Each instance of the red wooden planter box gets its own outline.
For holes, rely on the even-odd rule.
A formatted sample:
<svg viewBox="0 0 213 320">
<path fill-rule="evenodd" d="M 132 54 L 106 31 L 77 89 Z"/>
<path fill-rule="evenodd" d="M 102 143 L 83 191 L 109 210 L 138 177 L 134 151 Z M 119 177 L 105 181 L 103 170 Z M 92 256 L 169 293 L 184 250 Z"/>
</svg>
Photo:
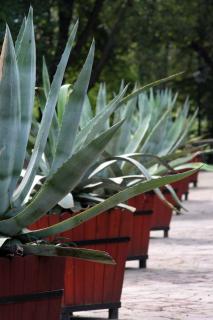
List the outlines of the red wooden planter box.
<svg viewBox="0 0 213 320">
<path fill-rule="evenodd" d="M 189 183 L 193 183 L 194 187 L 196 187 L 197 186 L 199 171 L 196 172 L 190 176 L 188 177 L 189 181 Z M 193 162 L 202 162 L 202 160 L 203 160 L 201 155 L 199 155 L 195 157 L 194 158 L 192 161 Z"/>
<path fill-rule="evenodd" d="M 182 196 L 185 195 L 186 200 L 187 199 L 189 187 L 189 177 L 185 178 L 179 181 L 172 183 L 171 185 L 174 189 L 179 199 L 182 200 Z M 183 170 L 178 172 L 182 173 L 180 172 L 185 172 L 185 170 Z"/>
<path fill-rule="evenodd" d="M 172 209 L 162 202 L 157 195 L 155 195 L 154 200 L 154 205 L 152 218 L 151 223 L 151 230 L 163 230 L 164 232 L 164 237 L 168 237 L 168 232 L 170 228 L 170 224 L 172 216 Z M 168 190 L 162 189 L 162 191 L 165 197 L 168 201 L 174 205 L 175 203 L 173 198 L 169 192 Z"/>
<path fill-rule="evenodd" d="M 177 195 L 180 200 L 182 199 L 182 195 L 184 194 L 185 186 L 184 188 L 182 180 L 175 182 L 171 184 L 171 185 L 174 189 Z"/>
<path fill-rule="evenodd" d="M 64 281 L 65 259 L 53 257 L 44 257 L 29 256 L 25 257 L 0 258 L 0 320 L 45 320 L 49 319 L 54 320 L 59 320 L 60 316 L 62 297 L 64 285 Z"/>
<path fill-rule="evenodd" d="M 182 185 L 182 189 L 180 190 L 182 190 L 182 194 L 186 195 L 185 196 L 185 200 L 189 199 L 188 198 L 189 188 L 189 184 L 190 180 L 189 177 L 187 177 L 181 180 Z M 183 170 L 182 172 L 184 172 Z"/>
<path fill-rule="evenodd" d="M 117 317 L 118 313 L 118 309 L 121 305 L 120 301 L 125 267 L 127 257 L 129 241 L 132 230 L 132 222 L 133 218 L 131 213 L 125 210 L 113 209 L 94 218 L 69 231 L 65 232 L 60 235 L 77 243 L 81 247 L 106 251 L 116 260 L 116 266 L 107 265 L 68 258 L 66 259 L 65 282 L 63 305 L 62 315 L 62 319 L 69 319 L 69 314 L 76 311 L 100 309 L 109 309 L 109 317 L 112 319 Z M 46 216 L 33 226 L 33 228 L 40 227 L 44 227 L 52 224 L 60 220 L 64 220 L 74 214 L 71 213 L 66 213 L 59 215 L 52 215 Z"/>
<path fill-rule="evenodd" d="M 198 179 L 199 171 L 198 171 L 194 173 L 188 178 L 190 178 L 189 183 L 193 183 L 194 187 L 197 187 Z"/>
<path fill-rule="evenodd" d="M 154 206 L 151 224 L 151 230 L 163 230 L 164 232 L 164 237 L 168 237 L 168 233 L 170 228 L 170 224 L 172 216 L 172 209 L 165 204 L 155 195 L 154 200 Z M 172 183 L 172 186 L 176 192 L 180 200 L 182 199 L 182 195 L 186 195 L 185 196 L 186 201 L 188 197 L 189 183 L 190 179 L 188 177 L 174 183 Z M 174 205 L 176 204 L 172 196 L 168 190 L 166 189 L 162 189 L 162 191 L 165 197 L 170 203 Z M 185 170 L 180 171 L 183 172 L 187 170 Z"/>
<path fill-rule="evenodd" d="M 133 206 L 137 209 L 133 215 L 133 229 L 129 247 L 127 260 L 139 260 L 139 268 L 146 268 L 146 262 L 148 258 L 148 254 L 149 240 L 151 224 L 151 218 L 153 210 L 154 193 L 148 192 L 149 193 L 142 194 L 131 199 L 129 199 L 128 204 Z"/>
<path fill-rule="evenodd" d="M 164 237 L 168 237 L 168 232 L 170 228 L 170 224 L 172 216 L 172 209 L 170 208 L 165 204 L 156 196 L 155 196 L 153 213 L 152 218 L 151 226 L 151 230 L 163 230 L 164 232 Z M 172 183 L 172 186 L 175 190 L 180 200 L 181 200 L 184 194 L 187 201 L 188 197 L 189 184 L 192 178 L 190 176 L 179 181 Z M 170 193 L 166 189 L 162 189 L 164 195 L 167 200 L 175 206 L 175 202 L 173 198 Z M 187 170 L 182 170 L 179 172 L 184 172 Z"/>
<path fill-rule="evenodd" d="M 185 195 L 185 200 L 189 199 L 188 198 L 189 188 L 190 183 L 193 183 L 196 188 L 197 184 L 199 171 L 196 172 L 188 177 L 185 178 L 180 181 L 176 182 L 172 184 L 173 186 L 177 191 L 177 193 L 181 201 L 182 195 Z M 200 162 L 202 161 L 202 157 L 201 156 L 197 156 L 191 161 L 194 162 Z M 180 170 L 180 172 L 185 172 L 189 169 L 184 169 L 186 170 Z"/>
<path fill-rule="evenodd" d="M 196 172 L 188 177 L 182 180 L 185 182 L 185 197 L 187 201 L 188 198 L 188 194 L 189 184 L 192 183 L 193 183 L 195 188 L 197 185 L 199 171 Z M 200 162 L 202 161 L 202 157 L 203 156 L 199 155 L 195 157 L 194 157 L 192 161 L 193 162 Z M 182 172 L 183 172 L 188 170 L 182 170 Z"/>
</svg>

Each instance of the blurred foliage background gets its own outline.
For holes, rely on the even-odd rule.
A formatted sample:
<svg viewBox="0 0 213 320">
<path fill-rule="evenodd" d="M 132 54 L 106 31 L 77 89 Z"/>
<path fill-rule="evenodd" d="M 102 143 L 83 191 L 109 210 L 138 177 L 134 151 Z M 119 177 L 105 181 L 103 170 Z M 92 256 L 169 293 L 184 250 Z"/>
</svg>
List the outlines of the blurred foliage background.
<svg viewBox="0 0 213 320">
<path fill-rule="evenodd" d="M 54 73 L 57 63 L 68 36 L 70 26 L 79 18 L 80 23 L 76 45 L 70 60 L 66 75 L 66 81 L 71 82 L 75 79 L 75 75 L 85 57 L 90 44 L 94 35 L 96 42 L 96 53 L 92 79 L 90 85 L 92 92 L 96 92 L 98 84 L 102 81 L 106 81 L 109 93 L 119 89 L 121 78 L 133 85 L 136 81 L 144 84 L 183 70 L 186 74 L 169 84 L 174 90 L 178 90 L 183 100 L 189 94 L 194 108 L 199 106 L 198 127 L 198 133 L 206 137 L 213 136 L 213 0 L 207 0 L 86 0 L 1 0 L 0 15 L 0 44 L 2 44 L 6 20 L 10 27 L 14 38 L 25 14 L 26 16 L 30 3 L 34 9 L 34 19 L 36 27 L 38 75 L 37 83 L 40 83 L 42 56 L 45 56 L 51 74 Z"/>
</svg>

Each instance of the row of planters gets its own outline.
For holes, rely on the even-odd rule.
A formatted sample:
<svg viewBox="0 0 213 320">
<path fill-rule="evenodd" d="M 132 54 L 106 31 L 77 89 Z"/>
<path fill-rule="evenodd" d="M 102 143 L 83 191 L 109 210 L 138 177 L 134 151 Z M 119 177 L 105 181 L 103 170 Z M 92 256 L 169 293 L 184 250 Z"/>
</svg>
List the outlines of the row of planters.
<svg viewBox="0 0 213 320">
<path fill-rule="evenodd" d="M 63 76 L 76 35 L 78 23 L 74 25 L 52 82 L 50 82 L 45 61 L 43 67 L 43 88 L 37 88 L 37 96 L 35 101 L 36 58 L 32 8 L 24 20 L 14 46 L 9 28 L 7 26 L 0 59 L 0 254 L 0 320 L 33 320 L 60 319 L 69 319 L 74 311 L 104 308 L 109 309 L 109 317 L 114 320 L 118 315 L 126 259 L 139 259 L 144 266 L 147 256 L 148 241 L 142 226 L 147 225 L 146 233 L 149 234 L 152 196 L 156 194 L 168 208 L 179 210 L 181 203 L 173 188 L 169 185 L 195 174 L 202 164 L 190 162 L 199 151 L 195 148 L 186 145 L 187 134 L 196 115 L 188 117 L 188 103 L 175 115 L 172 110 L 175 102 L 169 91 L 157 93 L 157 100 L 163 94 L 168 95 L 170 100 L 161 107 L 149 110 L 154 98 L 154 93 L 144 94 L 145 90 L 155 85 L 171 80 L 174 76 L 155 82 L 145 87 L 135 88 L 133 92 L 127 94 L 127 87 L 121 87 L 119 93 L 111 100 L 107 102 L 105 85 L 100 87 L 95 110 L 91 107 L 87 93 L 94 56 L 94 42 L 92 44 L 85 62 L 74 86 L 66 85 L 62 86 Z M 42 116 L 38 121 L 33 115 L 34 104 L 40 108 Z M 161 189 L 165 184 L 171 198 L 167 199 Z M 203 164 L 202 169 L 211 169 Z M 162 137 L 161 144 L 158 138 Z"/>
</svg>

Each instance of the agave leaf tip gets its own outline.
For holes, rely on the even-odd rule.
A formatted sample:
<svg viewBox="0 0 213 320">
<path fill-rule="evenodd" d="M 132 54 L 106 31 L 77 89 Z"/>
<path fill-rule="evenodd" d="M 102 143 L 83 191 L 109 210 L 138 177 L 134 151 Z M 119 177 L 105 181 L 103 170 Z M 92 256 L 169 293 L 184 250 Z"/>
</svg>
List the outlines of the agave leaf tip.
<svg viewBox="0 0 213 320">
<path fill-rule="evenodd" d="M 28 14 L 28 18 L 32 18 L 33 16 L 33 8 L 30 4 L 30 6 Z"/>
</svg>

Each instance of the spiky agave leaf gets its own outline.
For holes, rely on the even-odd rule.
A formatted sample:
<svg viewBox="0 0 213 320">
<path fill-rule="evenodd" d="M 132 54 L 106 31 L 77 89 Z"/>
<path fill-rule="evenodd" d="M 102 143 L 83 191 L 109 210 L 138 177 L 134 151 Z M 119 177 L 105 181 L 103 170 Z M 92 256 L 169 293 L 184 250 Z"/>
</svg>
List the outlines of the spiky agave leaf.
<svg viewBox="0 0 213 320">
<path fill-rule="evenodd" d="M 45 147 L 48 135 L 55 109 L 59 92 L 63 78 L 65 69 L 74 41 L 78 25 L 78 21 L 73 28 L 69 38 L 55 75 L 53 80 L 46 104 L 41 123 L 34 148 L 29 164 L 27 168 L 26 174 L 19 185 L 15 192 L 12 200 L 15 206 L 23 202 L 24 199 L 28 193 L 31 185 L 33 181 L 36 174 L 37 169 Z"/>
<path fill-rule="evenodd" d="M 197 172 L 198 168 L 193 170 L 190 170 L 186 172 L 170 176 L 153 179 L 151 181 L 141 182 L 131 187 L 126 188 L 126 189 L 115 194 L 104 201 L 82 212 L 55 225 L 39 230 L 32 231 L 28 231 L 21 237 L 25 238 L 32 237 L 32 238 L 36 237 L 40 238 L 50 236 L 76 227 L 82 223 L 92 218 L 105 211 L 114 207 L 119 203 L 122 203 L 130 198 L 140 194 L 165 185 L 165 184 L 169 184 L 183 179 L 183 178 L 187 177 L 196 172 Z"/>
<path fill-rule="evenodd" d="M 64 111 L 61 126 L 59 133 L 54 160 L 51 168 L 51 172 L 53 172 L 59 167 L 71 156 L 73 152 L 73 148 L 77 132 L 78 132 L 80 119 L 83 105 L 87 91 L 90 79 L 94 56 L 94 42 L 93 42 L 90 49 L 88 56 L 84 65 L 74 86 Z M 72 118 L 72 126 L 70 120 Z"/>
<path fill-rule="evenodd" d="M 17 140 L 16 151 L 16 159 L 14 163 L 13 174 L 13 178 L 11 182 L 10 189 L 10 195 L 14 192 L 24 163 L 26 153 L 26 149 L 30 131 L 32 119 L 32 114 L 34 103 L 35 88 L 36 74 L 36 61 L 35 40 L 33 22 L 33 12 L 32 8 L 30 8 L 28 16 L 26 20 L 24 29 L 17 48 L 16 55 L 17 62 L 20 82 L 20 96 L 21 106 L 20 111 L 21 119 L 20 128 Z"/>
<path fill-rule="evenodd" d="M 7 26 L 0 59 L 0 132 L 0 148 L 2 151 L 0 159 L 0 211 L 2 215 L 9 208 L 10 202 L 10 188 L 14 175 L 13 171 L 16 158 L 15 149 L 16 151 L 17 140 L 20 130 L 20 88 L 19 75 L 15 52 L 13 43 L 9 28 Z"/>
<path fill-rule="evenodd" d="M 23 249 L 23 254 L 27 255 L 31 254 L 29 255 L 48 256 L 69 257 L 70 257 L 83 260 L 96 262 L 113 265 L 115 264 L 115 262 L 111 256 L 106 252 L 98 250 L 89 249 L 81 248 L 66 246 L 59 245 L 43 244 L 38 244 L 34 243 L 36 244 L 22 244 L 21 246 Z"/>
</svg>

